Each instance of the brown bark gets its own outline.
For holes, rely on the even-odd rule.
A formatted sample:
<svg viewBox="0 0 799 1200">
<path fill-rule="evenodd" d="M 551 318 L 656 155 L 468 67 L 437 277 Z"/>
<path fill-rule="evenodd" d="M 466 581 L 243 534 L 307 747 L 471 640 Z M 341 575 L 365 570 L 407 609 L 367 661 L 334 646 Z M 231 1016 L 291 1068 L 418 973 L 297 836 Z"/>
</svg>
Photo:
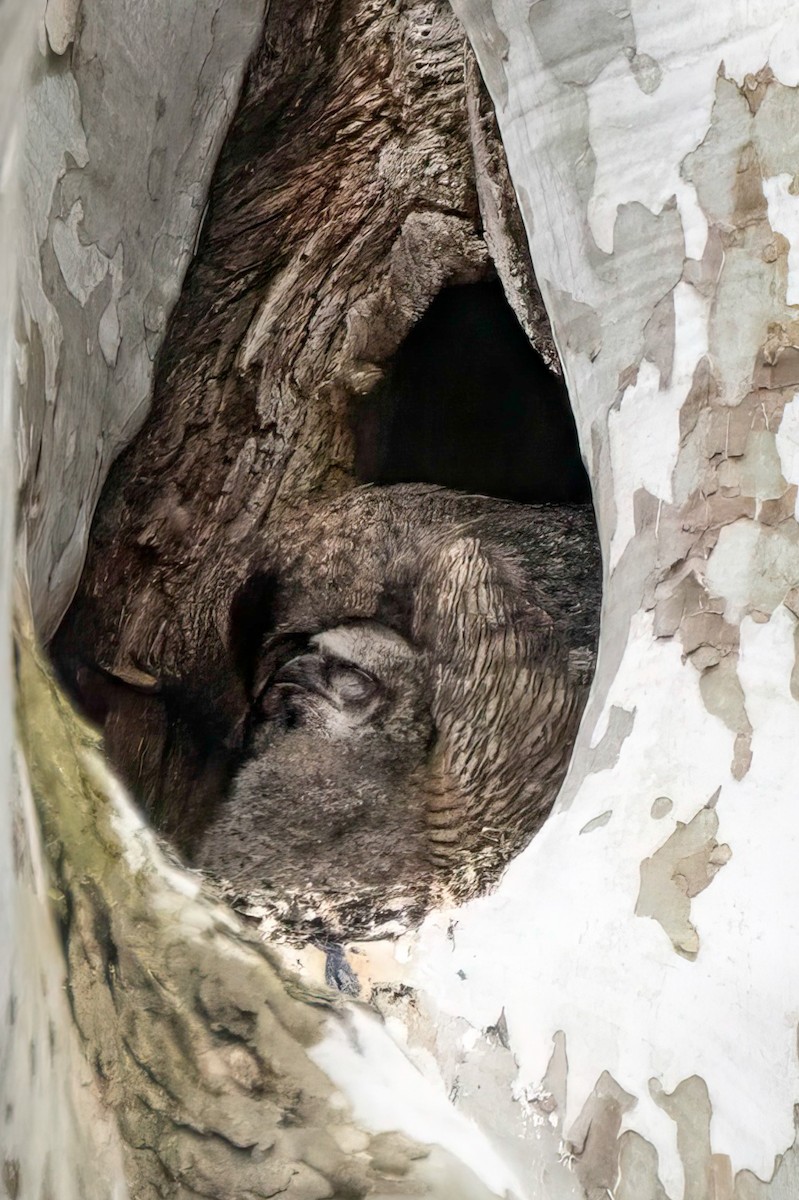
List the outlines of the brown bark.
<svg viewBox="0 0 799 1200">
<path fill-rule="evenodd" d="M 525 250 L 503 224 L 514 204 L 495 127 L 477 93 L 476 77 L 462 33 L 444 0 L 390 7 L 359 0 L 307 4 L 284 0 L 272 6 L 215 178 L 200 243 L 160 358 L 152 413 L 141 435 L 114 468 L 100 503 L 80 589 L 53 647 L 57 662 L 91 714 L 104 723 L 107 752 L 162 826 L 173 833 L 185 826 L 185 808 L 205 809 L 224 778 L 227 751 L 238 746 L 247 702 L 230 637 L 230 607 L 241 584 L 250 580 L 249 612 L 258 607 L 257 573 L 267 557 L 271 528 L 300 498 L 328 498 L 354 485 L 352 416 L 359 397 L 373 385 L 402 340 L 442 287 L 493 276 L 475 181 L 473 136 L 492 196 L 491 238 L 507 288 L 530 289 L 533 274 Z M 552 349 L 543 308 L 527 302 L 523 319 L 551 360 Z"/>
</svg>

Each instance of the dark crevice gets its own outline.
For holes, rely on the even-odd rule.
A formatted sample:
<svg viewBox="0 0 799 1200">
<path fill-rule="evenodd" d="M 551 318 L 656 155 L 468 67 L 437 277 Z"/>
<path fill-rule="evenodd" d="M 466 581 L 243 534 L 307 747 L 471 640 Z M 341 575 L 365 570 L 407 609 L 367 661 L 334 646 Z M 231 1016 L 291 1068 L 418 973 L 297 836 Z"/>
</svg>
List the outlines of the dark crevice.
<svg viewBox="0 0 799 1200">
<path fill-rule="evenodd" d="M 360 481 L 378 483 L 423 482 L 523 503 L 588 503 L 590 488 L 580 454 L 574 422 L 564 382 L 552 373 L 530 343 L 506 299 L 501 284 L 496 280 L 443 289 L 405 340 L 380 383 L 358 403 L 353 420 L 356 445 L 356 473 Z"/>
</svg>

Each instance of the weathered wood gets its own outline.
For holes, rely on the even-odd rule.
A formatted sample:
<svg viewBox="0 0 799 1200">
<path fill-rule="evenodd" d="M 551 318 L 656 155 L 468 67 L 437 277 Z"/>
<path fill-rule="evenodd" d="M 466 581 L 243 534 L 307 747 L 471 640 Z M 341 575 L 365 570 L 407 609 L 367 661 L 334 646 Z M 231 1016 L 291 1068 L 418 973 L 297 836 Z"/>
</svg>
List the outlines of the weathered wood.
<svg viewBox="0 0 799 1200">
<path fill-rule="evenodd" d="M 218 792 L 226 749 L 239 738 L 247 700 L 231 668 L 230 613 L 233 596 L 268 556 L 270 523 L 303 497 L 330 497 L 353 485 L 352 406 L 375 382 L 408 331 L 444 285 L 493 276 L 476 190 L 472 132 L 478 128 L 481 161 L 492 160 L 492 242 L 501 247 L 501 270 L 508 285 L 523 293 L 532 278 L 527 251 L 499 228 L 513 201 L 500 165 L 502 152 L 484 106 L 479 112 L 476 81 L 461 31 L 444 0 L 388 7 L 357 0 L 310 4 L 284 1 L 269 7 L 263 39 L 217 169 L 202 236 L 159 361 L 154 407 L 144 430 L 114 468 L 98 514 L 79 594 L 53 650 L 90 711 L 105 720 L 106 745 L 112 758 L 166 829 L 177 832 L 188 795 L 196 810 Z M 525 300 L 524 321 L 552 357 L 544 311 Z"/>
<path fill-rule="evenodd" d="M 527 238 L 498 128 L 492 100 L 483 82 L 477 60 L 469 49 L 466 59 L 466 103 L 475 162 L 475 182 L 481 215 L 483 236 L 510 304 L 533 345 L 549 368 L 557 375 L 561 375 L 561 364 L 530 256 Z"/>
</svg>

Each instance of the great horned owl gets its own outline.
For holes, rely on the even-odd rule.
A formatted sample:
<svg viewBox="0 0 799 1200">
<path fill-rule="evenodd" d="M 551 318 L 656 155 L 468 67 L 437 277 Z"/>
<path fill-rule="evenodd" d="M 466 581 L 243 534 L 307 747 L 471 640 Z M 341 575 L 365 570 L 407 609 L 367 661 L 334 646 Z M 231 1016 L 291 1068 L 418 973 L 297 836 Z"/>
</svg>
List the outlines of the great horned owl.
<svg viewBox="0 0 799 1200">
<path fill-rule="evenodd" d="M 392 629 L 367 621 L 341 626 L 312 637 L 306 652 L 292 658 L 276 672 L 259 701 L 263 723 L 256 726 L 247 760 L 236 775 L 230 794 L 206 831 L 197 854 L 198 863 L 238 885 L 310 891 L 348 892 L 357 887 L 383 887 L 418 879 L 429 867 L 424 794 L 415 776 L 424 763 L 433 735 L 428 675 L 423 655 Z"/>
<path fill-rule="evenodd" d="M 274 537 L 268 564 L 276 581 L 261 655 L 268 664 L 273 640 L 330 627 L 283 667 L 268 670 L 257 716 L 262 719 L 227 801 L 219 807 L 203 839 L 198 861 L 242 886 L 259 885 L 307 900 L 302 913 L 319 911 L 325 931 L 337 936 L 373 931 L 381 897 L 398 899 L 394 908 L 417 914 L 442 893 L 463 898 L 481 889 L 534 833 L 549 809 L 564 776 L 584 699 L 598 621 L 600 576 L 593 516 L 581 508 L 519 506 L 418 485 L 358 489 L 332 502 L 309 504 L 286 518 Z"/>
</svg>

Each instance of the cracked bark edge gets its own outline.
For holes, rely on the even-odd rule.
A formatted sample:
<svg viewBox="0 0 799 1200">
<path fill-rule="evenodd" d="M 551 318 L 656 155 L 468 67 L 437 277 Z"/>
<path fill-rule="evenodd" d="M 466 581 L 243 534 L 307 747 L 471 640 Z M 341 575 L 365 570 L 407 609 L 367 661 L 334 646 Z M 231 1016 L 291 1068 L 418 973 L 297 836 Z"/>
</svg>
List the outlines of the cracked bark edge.
<svg viewBox="0 0 799 1200">
<path fill-rule="evenodd" d="M 510 174 L 493 107 L 473 52 L 467 48 L 465 66 L 467 111 L 475 164 L 475 180 L 482 224 L 482 233 L 508 300 L 531 343 L 554 374 L 562 377 L 562 369 L 545 306 L 538 285 L 521 214 Z"/>
</svg>

